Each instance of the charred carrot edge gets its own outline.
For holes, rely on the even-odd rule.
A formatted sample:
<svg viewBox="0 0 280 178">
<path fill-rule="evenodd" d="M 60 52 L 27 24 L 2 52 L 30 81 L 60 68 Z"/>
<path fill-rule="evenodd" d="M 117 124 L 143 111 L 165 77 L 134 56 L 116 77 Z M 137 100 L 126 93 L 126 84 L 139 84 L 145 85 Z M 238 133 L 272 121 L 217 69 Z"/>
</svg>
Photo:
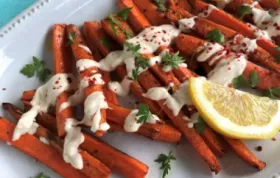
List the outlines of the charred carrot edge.
<svg viewBox="0 0 280 178">
<path fill-rule="evenodd" d="M 257 71 L 260 78 L 261 79 L 257 86 L 257 88 L 263 90 L 267 90 L 273 88 L 279 88 L 280 86 L 280 77 L 278 74 L 268 71 L 268 70 L 249 61 L 247 61 L 247 65 L 243 73 L 244 77 L 245 76 L 248 80 L 250 75 L 255 69 Z M 191 55 L 196 48 L 204 44 L 204 40 L 189 35 L 181 34 L 176 38 L 176 45 L 180 52 L 181 51 L 182 51 L 187 54 Z"/>
<path fill-rule="evenodd" d="M 209 32 L 214 29 L 219 29 L 224 35 L 226 39 L 232 39 L 237 33 L 235 31 L 221 25 L 216 24 L 206 19 L 200 18 L 198 17 L 195 22 L 195 31 L 200 35 L 206 37 L 208 33 Z M 274 71 L 278 73 L 280 72 L 280 64 L 277 63 L 275 59 L 271 54 L 260 47 L 258 47 L 253 53 L 249 53 L 248 55 L 250 60 L 261 64 Z M 186 11 L 182 9 L 170 9 L 168 13 L 168 17 L 173 21 L 177 21 L 175 19 L 179 20 L 179 18 L 186 17 L 191 17 L 192 15 Z M 239 37 L 241 38 L 237 40 L 240 40 L 245 37 L 241 36 Z M 174 13 L 176 14 L 178 15 L 174 15 Z"/>
<path fill-rule="evenodd" d="M 148 166 L 132 157 L 120 151 L 105 143 L 98 139 L 94 138 L 87 134 L 88 133 L 83 132 L 85 137 L 85 141 L 81 144 L 81 148 L 89 153 L 101 161 L 112 170 L 115 170 L 127 177 L 143 178 L 147 174 L 148 170 Z M 55 118 L 51 116 L 47 113 L 43 113 L 45 114 L 38 116 L 37 120 L 41 125 L 45 127 L 49 130 L 55 130 Z M 4 103 L 3 108 L 9 112 L 13 117 L 19 117 L 23 112 L 17 108 L 9 103 Z"/>
<path fill-rule="evenodd" d="M 184 135 L 187 139 L 194 147 L 202 157 L 207 163 L 209 165 L 210 169 L 217 173 L 220 171 L 220 166 L 215 156 L 206 144 L 199 134 L 197 134 L 194 128 L 188 128 L 187 125 L 188 121 L 183 120 L 184 115 L 181 111 L 178 116 L 174 116 L 172 112 L 164 103 L 164 101 L 157 101 L 157 102 L 163 110 L 172 120 L 174 124 Z M 138 82 L 147 90 L 154 87 L 161 87 L 161 85 L 158 81 L 148 69 L 140 74 Z M 124 43 L 125 39 L 122 35 L 120 35 L 116 36 L 112 30 L 110 24 L 105 20 L 103 20 L 102 26 L 106 26 L 104 28 L 107 33 L 114 38 L 120 38 L 116 41 L 120 42 L 123 41 Z M 165 82 L 168 81 L 168 83 L 173 82 L 174 84 L 174 80 L 172 80 L 172 78 L 165 77 Z M 175 77 L 172 72 L 168 73 L 171 74 Z M 163 75 L 167 75 L 164 72 Z M 125 23 L 124 21 L 120 23 Z M 163 71 L 159 68 L 159 70 Z M 179 80 L 178 83 L 180 84 Z"/>
<path fill-rule="evenodd" d="M 224 146 L 225 144 L 221 141 L 223 140 L 219 139 L 215 132 L 208 127 L 207 127 L 203 133 L 201 135 L 202 137 L 213 152 L 218 156 L 222 157 L 225 153 L 226 147 Z M 160 65 L 156 65 L 151 67 L 153 73 L 158 76 L 165 76 L 163 77 L 158 77 L 166 84 L 164 85 L 168 85 L 171 81 L 172 82 L 178 87 L 180 85 L 180 81 L 172 74 L 177 70 L 177 74 L 179 73 L 183 74 L 187 74 L 188 75 L 184 75 L 182 79 L 190 76 L 185 72 L 189 69 L 182 67 L 181 67 L 178 69 L 176 69 L 172 72 L 170 73 L 173 75 L 165 75 L 166 73 L 158 66 Z M 171 76 L 173 77 L 169 80 L 166 80 L 167 76 Z M 162 47 L 158 50 L 165 50 L 163 49 L 167 47 Z M 141 26 L 141 22 L 138 22 L 139 26 Z M 163 73 L 162 75 L 160 74 Z"/>
<path fill-rule="evenodd" d="M 219 9 L 220 10 L 213 10 L 212 13 L 206 18 L 216 23 L 227 27 L 236 31 L 245 36 L 249 38 L 254 39 L 255 37 L 253 30 L 251 29 L 245 24 L 241 21 L 235 18 L 231 15 Z M 276 58 L 276 57 L 280 55 L 280 51 L 277 51 L 276 47 L 278 47 L 276 45 L 269 40 L 263 39 L 259 39 L 261 40 L 257 40 L 257 44 Z M 196 0 L 194 4 L 194 9 L 193 14 L 197 14 L 196 15 L 204 10 L 208 7 L 208 4 L 199 0 Z"/>
<path fill-rule="evenodd" d="M 104 30 L 101 26 L 100 22 L 86 22 L 84 28 L 87 28 L 88 32 L 92 38 L 88 38 L 88 42 L 95 45 L 102 54 L 103 56 L 107 56 L 117 45 L 110 38 L 107 34 L 105 34 Z M 134 95 L 136 95 L 141 102 L 149 105 L 151 112 L 158 115 L 161 119 L 166 117 L 157 104 L 153 101 L 142 96 L 143 92 L 144 93 L 140 85 L 136 82 L 132 82 L 131 85 L 131 90 Z M 126 74 L 126 69 L 121 67 L 116 67 L 116 71 L 121 78 L 123 78 Z M 109 49 L 100 42 L 103 39 L 108 39 L 111 45 L 111 48 Z"/>
<path fill-rule="evenodd" d="M 159 122 L 155 124 L 150 124 L 144 123 L 140 128 L 138 132 L 142 135 L 145 135 L 149 137 L 154 140 L 157 140 L 172 143 L 177 143 L 180 141 L 181 137 L 181 133 L 176 129 L 168 125 L 167 125 L 162 121 Z M 107 115 L 108 119 L 119 124 L 119 125 L 123 126 L 125 122 L 125 118 L 130 114 L 131 110 L 124 108 L 111 104 L 109 104 L 110 110 L 107 110 Z M 163 139 L 164 140 L 159 140 L 159 139 Z"/>
<path fill-rule="evenodd" d="M 140 10 L 147 18 L 151 23 L 157 25 L 168 24 L 168 20 L 165 17 L 165 13 L 158 10 L 158 8 L 152 1 L 148 0 L 133 0 L 135 4 Z"/>
<path fill-rule="evenodd" d="M 84 22 L 84 29 L 85 39 L 87 43 L 87 44 L 92 52 L 92 53 L 94 60 L 99 61 L 102 59 L 101 55 L 97 48 L 95 44 L 91 43 L 91 42 L 94 38 L 94 37 L 91 32 L 92 28 L 91 30 L 89 23 L 92 23 L 90 22 Z M 119 102 L 115 93 L 108 88 L 106 84 L 104 87 L 104 94 L 107 101 L 108 102 L 118 105 L 119 105 Z M 105 71 L 103 71 L 101 70 L 102 77 L 104 80 L 107 85 L 111 80 L 110 73 Z"/>
<path fill-rule="evenodd" d="M 27 134 L 23 136 L 18 140 L 14 142 L 12 141 L 12 137 L 15 126 L 14 124 L 7 120 L 1 117 L 0 118 L 0 125 L 1 129 L 0 134 L 0 139 L 5 142 L 10 144 L 14 147 L 27 154 L 33 157 L 56 172 L 63 177 L 69 177 L 86 178 L 87 176 L 77 170 L 70 165 L 64 162 L 64 161 L 61 155 L 55 150 L 51 147 L 43 143 L 38 139 L 34 136 Z"/>
<path fill-rule="evenodd" d="M 242 141 L 234 139 L 229 138 L 225 138 L 225 139 L 229 144 L 231 147 L 239 157 L 247 163 L 256 168 L 259 170 L 263 170 L 265 168 L 266 164 L 266 163 L 259 160 L 246 146 Z"/>
<path fill-rule="evenodd" d="M 150 26 L 150 24 L 148 20 L 146 18 L 140 11 L 138 7 L 137 7 L 133 1 L 134 0 L 118 0 L 117 5 L 119 10 L 126 8 L 132 8 L 128 16 L 128 20 L 131 25 L 134 29 L 136 33 L 138 33 L 142 31 L 142 29 L 144 29 Z M 142 25 L 140 26 L 138 26 L 140 20 Z M 137 16 L 137 18 L 133 18 L 136 16 Z"/>
<path fill-rule="evenodd" d="M 35 93 L 35 90 L 26 90 L 28 91 L 24 91 L 21 97 L 21 100 L 24 100 L 31 101 Z"/>
<path fill-rule="evenodd" d="M 272 9 L 276 10 L 280 7 L 279 4 L 278 0 L 263 0 L 259 1 L 259 4 L 263 7 L 267 9 Z"/>
<path fill-rule="evenodd" d="M 83 39 L 81 34 L 80 31 L 77 26 L 73 25 L 69 25 L 68 24 L 67 29 L 68 34 L 75 34 L 74 37 L 73 43 L 71 45 L 72 51 L 74 56 L 77 61 L 81 59 L 92 59 L 93 61 L 93 57 L 92 54 L 79 47 L 79 45 L 85 45 L 84 39 Z M 84 89 L 85 97 L 85 98 L 94 92 L 101 91 L 103 91 L 103 85 L 90 84 L 89 86 Z M 91 75 L 97 71 L 98 71 L 98 68 L 97 67 L 93 67 L 91 68 L 86 70 L 80 73 L 80 78 L 83 78 L 89 75 Z M 101 109 L 101 116 L 100 125 L 106 122 L 106 111 L 105 109 Z M 105 131 L 98 130 L 96 133 L 97 136 L 101 136 L 105 134 Z"/>
</svg>

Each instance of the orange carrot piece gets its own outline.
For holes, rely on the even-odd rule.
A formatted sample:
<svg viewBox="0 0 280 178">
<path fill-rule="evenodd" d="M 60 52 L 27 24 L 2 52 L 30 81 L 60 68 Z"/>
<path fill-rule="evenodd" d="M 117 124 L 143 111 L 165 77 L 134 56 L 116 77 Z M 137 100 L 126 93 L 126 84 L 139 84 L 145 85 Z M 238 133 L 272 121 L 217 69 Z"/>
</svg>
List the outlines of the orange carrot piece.
<svg viewBox="0 0 280 178">
<path fill-rule="evenodd" d="M 92 44 L 91 41 L 93 41 L 93 39 L 95 39 L 92 32 L 90 31 L 95 30 L 91 28 L 91 25 L 95 25 L 94 22 L 85 22 L 84 25 L 84 29 L 85 39 L 90 49 L 93 53 L 93 56 L 96 61 L 100 61 L 102 59 L 101 55 L 96 46 L 93 42 Z M 106 85 L 104 87 L 104 94 L 107 101 L 108 102 L 118 105 L 119 105 L 119 103 L 116 94 L 108 88 L 108 85 Z M 111 81 L 110 73 L 105 71 L 100 70 L 100 71 L 105 82 L 107 84 Z M 98 42 L 101 43 L 101 41 Z"/>
<path fill-rule="evenodd" d="M 148 0 L 133 0 L 135 4 L 146 17 L 152 24 L 157 25 L 167 24 L 170 22 L 166 19 L 165 14 L 165 13 L 160 11 L 158 8 L 152 1 Z"/>
<path fill-rule="evenodd" d="M 138 132 L 139 134 L 144 135 L 151 138 L 151 139 L 156 140 L 172 143 L 177 143 L 180 141 L 181 137 L 181 133 L 176 129 L 168 125 L 167 125 L 163 123 L 165 122 L 161 121 L 159 123 L 153 124 L 144 123 L 140 128 Z M 125 124 L 125 120 L 128 115 L 130 114 L 131 110 L 124 108 L 111 104 L 109 104 L 110 110 L 107 110 L 107 114 L 108 120 L 110 120 L 117 123 L 122 126 Z M 163 140 L 158 140 L 161 139 Z"/>
<path fill-rule="evenodd" d="M 277 10 L 280 6 L 278 0 L 260 0 L 259 3 L 262 7 L 268 9 L 272 9 Z"/>
<path fill-rule="evenodd" d="M 64 24 L 55 24 L 53 30 L 53 42 L 54 62 L 55 74 L 62 73 L 72 73 L 72 62 L 71 49 L 67 44 L 67 40 L 66 25 Z M 67 118 L 71 118 L 74 115 L 72 107 L 68 107 L 61 111 L 60 112 L 60 107 L 62 103 L 67 102 L 70 95 L 70 93 L 68 92 L 62 92 L 58 97 L 56 101 L 56 112 L 57 120 L 56 118 L 57 124 L 56 122 L 57 128 L 57 132 L 59 136 L 65 136 L 66 133 L 64 127 L 65 127 L 65 123 Z"/>
<path fill-rule="evenodd" d="M 266 163 L 259 160 L 246 146 L 242 141 L 234 139 L 229 138 L 225 138 L 225 139 L 229 144 L 231 147 L 239 157 L 247 163 L 256 168 L 259 170 L 263 170 L 265 168 L 266 164 Z"/>
<path fill-rule="evenodd" d="M 93 61 L 93 57 L 92 54 L 80 47 L 78 46 L 81 45 L 85 45 L 85 43 L 80 32 L 80 31 L 77 26 L 73 25 L 69 25 L 68 24 L 67 29 L 68 34 L 75 34 L 73 43 L 71 45 L 72 51 L 74 56 L 77 61 L 81 59 L 92 59 Z M 84 89 L 85 97 L 86 98 L 91 94 L 94 92 L 98 92 L 98 91 L 102 92 L 103 91 L 102 89 L 103 85 L 99 85 L 92 83 L 94 84 L 89 84 L 89 86 Z M 98 69 L 97 67 L 93 67 L 91 68 L 86 70 L 82 72 L 80 72 L 80 78 L 83 78 L 89 75 L 90 76 L 98 71 Z M 106 122 L 106 111 L 105 109 L 101 109 L 101 116 L 100 125 Z M 98 130 L 96 133 L 97 136 L 101 136 L 105 134 L 105 131 Z"/>
<path fill-rule="evenodd" d="M 102 54 L 104 56 L 108 55 L 117 45 L 110 38 L 110 37 L 105 34 L 104 30 L 99 22 L 86 22 L 85 24 L 85 28 L 89 29 L 87 33 L 90 33 L 91 38 L 88 38 L 89 42 L 90 43 L 95 45 Z M 143 103 L 148 104 L 152 113 L 156 114 L 161 118 L 165 118 L 165 115 L 161 110 L 157 104 L 153 101 L 149 99 L 142 96 L 144 92 L 138 82 L 132 82 L 130 87 L 133 94 L 136 95 L 139 100 Z M 126 73 L 126 69 L 120 66 L 116 68 L 117 75 L 118 74 L 122 79 L 125 77 Z M 103 39 L 105 39 L 109 40 L 110 44 L 110 49 L 99 41 Z"/>
<path fill-rule="evenodd" d="M 241 21 L 235 18 L 231 15 L 219 9 L 220 10 L 213 10 L 212 13 L 206 18 L 216 23 L 227 27 L 234 30 L 247 37 L 253 39 L 255 39 L 254 31 L 248 26 Z M 267 51 L 276 58 L 276 57 L 280 55 L 280 50 L 279 52 L 276 48 L 277 46 L 269 40 L 264 39 L 260 39 L 256 41 L 258 45 Z M 195 8 L 193 13 L 197 15 L 199 13 L 206 9 L 208 6 L 208 4 L 200 0 L 196 0 L 193 2 L 195 2 L 194 6 Z"/>
<path fill-rule="evenodd" d="M 186 0 L 169 0 L 170 7 L 175 8 L 180 8 L 184 9 L 188 11 L 191 11 L 192 8 L 190 3 Z"/>
<path fill-rule="evenodd" d="M 136 33 L 138 33 L 142 31 L 144 29 L 150 26 L 150 24 L 149 22 L 132 0 L 118 0 L 117 5 L 119 10 L 121 10 L 125 8 L 132 8 L 128 16 L 128 20 L 131 25 L 134 29 Z M 139 22 L 141 22 L 141 26 L 138 26 Z M 138 18 L 133 18 L 136 17 Z"/>
<path fill-rule="evenodd" d="M 101 161 L 112 170 L 115 170 L 127 177 L 144 178 L 148 171 L 148 166 L 132 157 L 128 155 L 97 139 L 92 137 L 88 133 L 83 132 L 85 137 L 85 141 L 81 144 L 81 148 L 89 153 Z M 37 119 L 38 123 L 45 127 L 49 130 L 53 130 L 57 128 L 55 128 L 55 118 L 47 113 L 43 113 L 43 114 L 38 116 Z M 9 103 L 4 103 L 3 108 L 9 112 L 14 118 L 20 118 L 22 111 L 17 108 Z M 111 122 L 110 125 L 111 127 Z"/>
<path fill-rule="evenodd" d="M 279 88 L 280 86 L 280 77 L 278 74 L 268 71 L 268 70 L 249 61 L 247 61 L 247 65 L 243 73 L 246 78 L 249 79 L 251 73 L 255 70 L 257 71 L 260 79 L 261 79 L 257 86 L 257 88 L 261 89 L 262 90 L 267 90 L 273 88 Z M 185 53 L 192 54 L 195 49 L 204 44 L 205 41 L 195 37 L 188 35 L 181 34 L 177 37 L 176 42 L 177 48 Z"/>
<path fill-rule="evenodd" d="M 34 136 L 27 134 L 23 136 L 18 140 L 14 142 L 12 141 L 12 137 L 15 126 L 14 124 L 5 119 L 0 117 L 0 127 L 1 129 L 0 134 L 0 138 L 1 140 L 12 144 L 10 145 L 14 147 L 33 157 L 37 160 L 41 162 L 63 177 L 68 177 L 87 178 L 87 176 L 82 173 L 74 168 L 70 165 L 64 162 L 64 161 L 61 155 L 55 150 L 51 147 L 43 143 L 38 139 Z"/>
</svg>

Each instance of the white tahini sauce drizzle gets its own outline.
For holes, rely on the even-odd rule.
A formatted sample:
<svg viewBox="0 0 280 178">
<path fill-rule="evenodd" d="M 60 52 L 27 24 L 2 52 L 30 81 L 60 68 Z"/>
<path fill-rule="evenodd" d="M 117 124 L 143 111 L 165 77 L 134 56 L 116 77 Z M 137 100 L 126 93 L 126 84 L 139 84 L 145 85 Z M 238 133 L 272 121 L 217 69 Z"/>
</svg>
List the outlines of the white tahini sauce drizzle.
<svg viewBox="0 0 280 178">
<path fill-rule="evenodd" d="M 217 3 L 217 7 L 221 8 L 219 9 L 223 9 L 227 6 L 226 5 L 232 2 L 232 0 L 213 0 Z"/>
<path fill-rule="evenodd" d="M 108 84 L 108 88 L 115 93 L 120 96 L 127 96 L 129 94 L 130 88 L 130 84 L 133 82 L 126 77 L 120 82 L 122 83 L 116 82 L 109 82 Z"/>
<path fill-rule="evenodd" d="M 68 98 L 68 101 L 61 104 L 59 110 L 59 112 L 70 106 L 75 106 L 82 103 L 84 99 L 84 89 L 89 86 L 90 83 L 101 85 L 105 83 L 102 79 L 102 75 L 98 73 L 96 73 L 91 76 L 87 77 L 89 76 L 84 77 L 79 83 L 79 87 L 77 91 L 72 95 Z"/>
<path fill-rule="evenodd" d="M 216 6 L 209 4 L 206 10 L 203 11 L 198 14 L 199 17 L 204 17 L 202 18 L 208 17 L 213 10 L 218 10 Z"/>
<path fill-rule="evenodd" d="M 80 145 L 80 144 L 84 142 L 84 136 L 81 131 L 81 128 L 75 125 L 79 124 L 78 123 L 75 119 L 69 118 L 66 120 L 65 127 L 66 135 L 64 140 L 63 155 L 64 160 L 66 163 L 70 163 L 74 168 L 78 169 L 82 169 L 83 167 L 83 160 L 81 154 L 80 154 L 78 149 Z"/>
<path fill-rule="evenodd" d="M 99 130 L 107 131 L 110 127 L 109 124 L 105 123 L 103 124 L 106 124 L 101 127 L 100 125 L 101 117 L 101 109 L 107 109 L 108 107 L 108 105 L 106 101 L 105 102 L 105 97 L 103 94 L 103 92 L 93 92 L 87 97 L 84 103 L 84 117 L 82 121 L 80 122 L 86 125 L 91 126 L 91 131 L 95 132 Z"/>
<path fill-rule="evenodd" d="M 251 11 L 253 16 L 252 18 L 257 27 L 266 32 L 263 33 L 269 34 L 268 35 L 270 38 L 275 37 L 280 35 L 280 9 L 268 11 L 261 9 L 256 8 L 256 7 L 258 4 L 258 2 L 254 2 L 251 4 L 243 4 L 251 7 Z"/>
<path fill-rule="evenodd" d="M 137 116 L 138 112 L 138 110 L 136 109 L 134 110 L 132 110 L 128 116 L 127 116 L 125 120 L 124 127 L 123 127 L 126 132 L 137 132 L 139 129 L 143 124 L 144 123 L 137 123 L 137 121 L 140 116 Z M 153 114 L 149 114 L 151 115 L 148 117 L 147 123 L 153 124 L 157 123 L 157 121 L 161 120 L 155 115 Z"/>
<path fill-rule="evenodd" d="M 39 140 L 43 143 L 47 145 L 49 145 L 49 140 L 47 138 L 43 137 L 39 137 Z"/>
<path fill-rule="evenodd" d="M 237 39 L 241 36 L 239 34 L 237 35 L 231 40 L 230 40 L 226 43 L 226 47 L 230 49 L 235 52 L 251 53 L 255 51 L 258 47 L 256 41 L 256 39 L 252 40 L 248 38 L 245 37 L 240 40 Z"/>
<path fill-rule="evenodd" d="M 165 100 L 165 103 L 164 104 L 172 111 L 175 116 L 177 116 L 179 112 L 184 105 L 192 105 L 192 103 L 189 96 L 188 89 L 189 84 L 188 81 L 186 81 L 180 85 L 180 87 L 177 91 L 176 90 L 172 96 L 165 87 L 157 87 L 151 88 L 146 92 L 148 93 L 143 94 L 143 96 L 155 101 L 164 100 Z"/>
<path fill-rule="evenodd" d="M 62 92 L 67 91 L 74 90 L 76 86 L 76 81 L 73 75 L 71 74 L 56 74 L 45 84 L 41 86 L 37 89 L 35 94 L 31 102 L 32 108 L 27 112 L 22 115 L 18 122 L 13 135 L 13 141 L 17 140 L 21 136 L 27 133 L 32 134 L 36 132 L 38 125 L 35 121 L 36 116 L 41 112 L 47 112 L 49 107 L 51 106 L 55 106 L 55 103 L 57 98 Z"/>
<path fill-rule="evenodd" d="M 188 121 L 188 128 L 193 128 L 195 123 L 197 123 L 198 122 L 199 114 L 198 112 L 194 113 L 193 113 L 190 118 L 186 116 L 183 117 L 183 119 Z"/>
<path fill-rule="evenodd" d="M 259 28 L 249 23 L 247 23 L 247 26 L 252 29 L 257 40 L 260 39 L 264 38 L 263 39 L 271 40 L 271 39 L 267 31 L 259 29 Z"/>
<path fill-rule="evenodd" d="M 193 30 L 195 25 L 195 19 L 198 17 L 194 16 L 190 18 L 185 18 L 178 21 L 179 27 L 179 28 L 181 31 L 186 33 L 190 31 L 191 30 Z"/>
<path fill-rule="evenodd" d="M 86 46 L 81 44 L 78 45 L 78 46 L 86 51 L 91 54 L 92 54 L 91 50 Z"/>
<path fill-rule="evenodd" d="M 217 43 L 206 42 L 205 44 L 204 42 L 204 46 L 202 51 L 197 58 L 198 63 L 199 62 L 203 62 L 210 58 L 213 54 L 215 54 L 220 51 L 224 49 L 225 48 L 221 45 Z"/>
</svg>

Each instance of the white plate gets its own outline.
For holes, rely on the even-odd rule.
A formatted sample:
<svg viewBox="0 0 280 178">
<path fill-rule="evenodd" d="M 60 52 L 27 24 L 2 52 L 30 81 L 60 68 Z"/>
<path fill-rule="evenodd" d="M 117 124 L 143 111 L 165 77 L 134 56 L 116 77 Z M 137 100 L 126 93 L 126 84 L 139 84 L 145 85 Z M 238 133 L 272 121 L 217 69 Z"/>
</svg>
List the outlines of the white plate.
<svg viewBox="0 0 280 178">
<path fill-rule="evenodd" d="M 10 23 L 0 31 L 0 102 L 10 102 L 20 106 L 19 97 L 24 90 L 33 89 L 39 86 L 37 79 L 28 79 L 19 73 L 20 69 L 26 64 L 30 62 L 32 56 L 36 56 L 46 61 L 48 66 L 52 69 L 52 54 L 48 47 L 50 43 L 51 32 L 50 29 L 54 23 L 72 23 L 81 26 L 84 21 L 95 20 L 101 19 L 111 12 L 116 10 L 116 0 L 39 0 L 39 1 L 17 17 Z M 147 164 L 150 168 L 147 178 L 157 178 L 161 177 L 161 172 L 158 164 L 153 161 L 160 153 L 167 153 L 172 150 L 177 160 L 172 163 L 172 169 L 167 177 L 172 178 L 184 178 L 188 177 L 199 178 L 208 178 L 213 176 L 218 178 L 241 177 L 254 178 L 269 178 L 279 173 L 280 163 L 280 153 L 279 155 L 280 142 L 271 140 L 261 141 L 251 141 L 247 142 L 248 147 L 262 160 L 267 162 L 267 166 L 264 171 L 258 172 L 241 161 L 233 152 L 229 152 L 225 157 L 220 160 L 223 169 L 219 175 L 215 176 L 211 173 L 206 164 L 200 158 L 190 145 L 183 140 L 179 145 L 174 145 L 153 141 L 140 136 L 118 133 L 105 135 L 103 139 L 112 145 Z M 34 161 L 34 159 L 7 145 L 6 143 L 0 142 L 0 167 L 1 177 L 6 178 L 27 178 L 31 176 L 35 176 L 38 172 L 43 172 L 54 178 L 59 177 L 58 175 L 39 163 Z M 254 148 L 260 145 L 264 148 L 262 152 L 256 152 Z M 0 115 L 5 117 L 11 119 L 1 108 Z M 114 173 L 112 177 L 122 177 Z M 5 92 L 2 88 L 6 88 Z"/>
</svg>

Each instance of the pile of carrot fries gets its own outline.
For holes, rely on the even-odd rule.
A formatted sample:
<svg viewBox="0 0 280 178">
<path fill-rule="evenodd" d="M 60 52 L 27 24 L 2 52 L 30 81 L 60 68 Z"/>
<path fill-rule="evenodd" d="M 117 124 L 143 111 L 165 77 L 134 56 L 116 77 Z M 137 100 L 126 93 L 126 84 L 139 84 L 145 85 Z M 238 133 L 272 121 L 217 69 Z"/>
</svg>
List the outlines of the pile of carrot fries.
<svg viewBox="0 0 280 178">
<path fill-rule="evenodd" d="M 280 63 L 277 59 L 280 54 L 280 50 L 276 48 L 280 41 L 280 34 L 269 38 L 256 35 L 256 27 L 252 28 L 248 23 L 252 23 L 252 17 L 246 13 L 242 20 L 238 18 L 238 7 L 245 4 L 252 5 L 254 0 L 237 0 L 225 1 L 221 8 L 215 6 L 218 2 L 214 0 L 210 3 L 199 0 L 168 0 L 159 7 L 156 1 L 144 0 L 117 0 L 118 10 L 123 13 L 112 14 L 100 21 L 92 21 L 84 22 L 82 32 L 77 26 L 70 24 L 55 24 L 53 28 L 53 48 L 54 72 L 57 77 L 55 82 L 59 82 L 63 74 L 67 74 L 66 78 L 70 84 L 75 82 L 70 76 L 76 75 L 73 69 L 74 63 L 78 71 L 77 75 L 79 86 L 69 89 L 61 90 L 53 103 L 46 109 L 37 111 L 35 102 L 42 89 L 24 91 L 20 99 L 24 105 L 24 111 L 9 103 L 3 103 L 3 108 L 14 118 L 20 122 L 16 125 L 3 118 L 0 119 L 0 139 L 35 158 L 64 177 L 80 177 L 101 178 L 110 177 L 112 171 L 116 171 L 128 178 L 141 178 L 145 177 L 149 169 L 147 165 L 101 141 L 98 137 L 102 137 L 109 130 L 129 133 L 136 133 L 153 140 L 177 144 L 182 137 L 188 141 L 207 164 L 211 170 L 217 174 L 222 170 L 217 158 L 224 157 L 230 148 L 244 161 L 258 170 L 264 169 L 266 164 L 254 155 L 241 140 L 229 138 L 219 134 L 205 124 L 205 128 L 199 133 L 190 119 L 197 111 L 194 105 L 185 102 L 175 113 L 164 99 L 157 99 L 149 94 L 156 88 L 166 88 L 167 93 L 171 96 L 183 88 L 191 77 L 196 77 L 200 74 L 211 76 L 223 57 L 233 57 L 247 59 L 242 74 L 248 81 L 252 72 L 256 71 L 261 79 L 256 88 L 262 91 L 280 87 Z M 139 47 L 133 54 L 136 59 L 154 59 L 168 52 L 172 54 L 179 50 L 179 55 L 183 57 L 184 63 L 168 70 L 164 70 L 163 63 L 159 61 L 147 64 L 141 60 L 142 64 L 149 67 L 136 70 L 135 65 L 125 60 L 118 62 L 121 57 L 116 54 L 125 54 L 138 46 L 128 46 L 142 37 L 145 44 L 139 43 Z M 148 120 L 141 123 L 135 121 L 139 116 L 138 110 L 128 109 L 120 106 L 117 95 L 123 96 L 130 92 L 138 98 L 141 104 L 148 106 L 150 114 Z M 156 49 L 148 53 L 137 54 L 138 50 L 146 50 L 140 47 L 151 43 L 152 39 L 145 39 L 145 34 L 163 25 L 169 25 L 170 31 L 161 30 L 163 35 L 174 31 L 175 35 L 167 39 L 161 39 L 155 45 Z M 14 136 L 14 130 L 20 130 L 25 115 L 35 110 L 36 119 L 32 125 L 37 129 L 24 131 L 17 140 Z M 278 0 L 261 0 L 255 7 L 262 10 L 279 8 Z M 75 109 L 76 105 L 82 105 L 84 112 L 84 118 L 80 121 L 75 119 Z M 216 30 L 222 34 L 224 39 L 219 42 L 209 39 L 209 34 Z M 111 71 L 118 75 L 122 82 L 118 83 L 111 81 Z M 80 128 L 89 128 L 97 137 L 90 136 Z M 77 149 L 75 153 L 67 152 L 67 146 Z M 216 51 L 210 55 L 206 55 L 205 51 L 211 51 L 214 46 Z M 110 59 L 115 59 L 105 65 L 104 59 Z M 128 122 L 137 126 L 133 131 Z M 246 47 L 247 43 L 253 44 L 254 48 Z M 39 140 L 46 139 L 47 144 Z M 232 87 L 231 81 L 226 85 Z M 48 91 L 45 96 L 39 96 L 48 98 Z M 122 16 L 125 11 L 127 17 Z"/>
</svg>

